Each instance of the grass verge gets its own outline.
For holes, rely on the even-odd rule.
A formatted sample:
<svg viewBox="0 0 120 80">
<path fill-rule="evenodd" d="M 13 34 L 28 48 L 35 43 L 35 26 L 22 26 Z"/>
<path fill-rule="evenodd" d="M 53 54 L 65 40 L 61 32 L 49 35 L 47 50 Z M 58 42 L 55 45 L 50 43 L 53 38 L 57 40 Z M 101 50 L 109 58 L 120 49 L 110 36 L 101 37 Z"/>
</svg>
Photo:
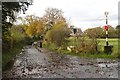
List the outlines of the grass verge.
<svg viewBox="0 0 120 80">
<path fill-rule="evenodd" d="M 14 45 L 16 46 L 11 49 L 7 51 L 4 51 L 4 53 L 2 53 L 2 69 L 3 71 L 8 70 L 12 67 L 14 63 L 14 59 L 16 55 L 20 53 L 22 48 L 23 48 L 24 45 L 20 44 L 16 44 L 18 45 Z"/>
</svg>

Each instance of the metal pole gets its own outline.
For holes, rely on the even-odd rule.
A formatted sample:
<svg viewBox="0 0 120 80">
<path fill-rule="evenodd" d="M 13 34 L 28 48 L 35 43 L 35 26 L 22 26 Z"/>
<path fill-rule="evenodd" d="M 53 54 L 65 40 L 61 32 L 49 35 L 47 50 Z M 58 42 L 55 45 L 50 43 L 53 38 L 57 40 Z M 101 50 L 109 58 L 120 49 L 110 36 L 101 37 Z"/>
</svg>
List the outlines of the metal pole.
<svg viewBox="0 0 120 80">
<path fill-rule="evenodd" d="M 76 40 L 75 37 L 76 39 L 75 35 L 77 31 L 77 29 L 75 28 L 73 29 L 74 35 L 74 49 L 76 45 L 75 42 Z"/>
<path fill-rule="evenodd" d="M 74 35 L 74 48 L 75 46 L 75 33 Z"/>
<path fill-rule="evenodd" d="M 109 45 L 108 40 L 108 29 L 106 29 L 106 46 L 108 46 Z M 108 12 L 105 12 L 106 20 L 106 24 L 108 27 Z"/>
<path fill-rule="evenodd" d="M 104 46 L 104 52 L 107 53 L 112 53 L 112 50 L 113 46 L 109 45 L 108 42 L 108 27 L 109 29 L 108 22 L 108 14 L 110 13 L 106 12 L 105 11 L 106 20 L 106 24 L 105 28 L 106 32 L 106 46 Z"/>
<path fill-rule="evenodd" d="M 108 30 L 106 30 L 106 46 L 110 45 L 108 43 Z"/>
</svg>

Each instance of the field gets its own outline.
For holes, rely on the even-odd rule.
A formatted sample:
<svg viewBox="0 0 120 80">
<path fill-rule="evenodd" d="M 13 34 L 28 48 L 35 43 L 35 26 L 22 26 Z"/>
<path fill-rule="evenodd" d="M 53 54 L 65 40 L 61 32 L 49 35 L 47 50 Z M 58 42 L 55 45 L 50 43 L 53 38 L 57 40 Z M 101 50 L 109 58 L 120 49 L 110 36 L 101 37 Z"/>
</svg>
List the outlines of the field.
<svg viewBox="0 0 120 80">
<path fill-rule="evenodd" d="M 118 52 L 119 48 L 118 50 L 118 45 L 119 39 L 115 38 L 110 38 L 112 39 L 108 39 L 109 45 L 112 45 L 113 46 L 112 51 L 112 52 L 113 53 L 109 54 L 104 53 L 104 47 L 106 44 L 106 39 L 97 39 L 98 41 L 98 49 L 99 53 L 90 54 L 78 53 L 77 54 L 73 52 L 69 53 L 71 52 L 66 51 L 62 51 L 62 54 L 68 55 L 72 55 L 77 56 L 84 58 L 117 58 L 119 54 Z M 73 43 L 72 41 L 71 44 Z"/>
<path fill-rule="evenodd" d="M 113 47 L 113 52 L 118 52 L 118 39 L 108 39 L 109 45 L 112 45 Z M 98 41 L 100 41 L 98 45 L 100 46 L 98 46 L 100 51 L 103 51 L 104 49 L 104 47 L 102 46 L 106 45 L 106 40 L 104 39 L 98 39 Z"/>
<path fill-rule="evenodd" d="M 108 39 L 109 45 L 112 45 L 113 46 L 111 55 L 109 56 L 113 57 L 117 57 L 118 55 L 119 44 L 118 46 L 119 39 Z M 98 41 L 100 41 L 98 45 L 98 50 L 102 52 L 104 51 L 104 45 L 106 45 L 106 40 L 104 39 L 98 39 Z"/>
</svg>

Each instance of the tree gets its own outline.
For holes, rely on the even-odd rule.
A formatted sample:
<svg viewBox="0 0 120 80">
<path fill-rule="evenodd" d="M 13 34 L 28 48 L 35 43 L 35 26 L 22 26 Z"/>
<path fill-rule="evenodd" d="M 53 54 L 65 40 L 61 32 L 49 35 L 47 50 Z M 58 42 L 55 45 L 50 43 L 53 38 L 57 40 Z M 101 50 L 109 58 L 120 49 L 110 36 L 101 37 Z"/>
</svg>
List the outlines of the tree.
<svg viewBox="0 0 120 80">
<path fill-rule="evenodd" d="M 42 20 L 40 20 L 40 18 L 36 16 L 32 15 L 28 15 L 23 19 L 22 20 L 23 24 L 22 22 L 23 26 L 24 29 L 26 34 L 30 37 L 40 37 L 43 33 L 43 28 L 44 26 Z"/>
<path fill-rule="evenodd" d="M 27 10 L 28 6 L 32 4 L 32 1 L 28 2 L 2 2 L 2 29 L 3 33 L 2 31 L 3 35 L 9 30 L 9 29 L 12 25 L 13 23 L 16 19 L 16 14 L 20 12 L 22 10 L 24 14 L 26 10 Z M 7 21 L 8 20 L 10 21 Z"/>
<path fill-rule="evenodd" d="M 47 32 L 45 38 L 46 39 L 48 43 L 53 43 L 58 46 L 62 46 L 62 45 L 66 44 L 66 38 L 68 37 L 69 33 L 68 27 L 66 23 L 67 22 L 62 21 L 60 22 L 56 22 L 56 24 L 54 24 L 52 29 Z"/>
<path fill-rule="evenodd" d="M 100 38 L 103 32 L 103 29 L 101 27 L 98 27 L 94 28 L 90 28 L 84 31 L 84 36 L 88 36 L 90 38 Z"/>
<path fill-rule="evenodd" d="M 83 35 L 89 37 L 91 39 L 90 44 L 86 44 L 89 46 L 91 45 L 92 47 L 89 48 L 91 51 L 93 48 L 95 52 L 98 52 L 98 46 L 99 40 L 98 42 L 97 38 L 100 38 L 103 33 L 103 29 L 101 27 L 97 27 L 95 28 L 90 28 L 86 30 L 85 30 Z M 88 51 L 89 51 L 90 50 L 88 50 Z"/>
<path fill-rule="evenodd" d="M 111 38 L 117 38 L 117 32 L 114 27 L 113 27 L 109 25 L 108 32 L 108 37 Z"/>
<path fill-rule="evenodd" d="M 32 4 L 32 1 L 30 0 L 27 1 L 29 2 L 2 2 L 2 34 L 3 44 L 3 48 L 7 46 L 9 46 L 9 44 L 10 40 L 9 40 L 11 37 L 10 28 L 12 27 L 13 23 L 16 19 L 16 14 L 22 11 L 23 11 L 24 14 L 25 12 L 28 8 L 28 6 Z"/>
<path fill-rule="evenodd" d="M 118 30 L 120 30 L 120 25 L 117 25 L 116 28 Z"/>
<path fill-rule="evenodd" d="M 119 39 L 120 37 L 120 25 L 117 25 L 116 27 L 116 31 Z"/>
<path fill-rule="evenodd" d="M 13 37 L 13 42 L 15 45 L 22 41 L 22 39 L 23 41 L 25 37 L 26 37 L 22 26 L 20 25 L 15 25 L 13 26 L 12 26 L 10 31 L 11 33 L 12 39 Z"/>
<path fill-rule="evenodd" d="M 61 21 L 65 21 L 66 23 L 65 17 L 64 19 L 62 10 L 60 10 L 56 8 L 48 8 L 45 10 L 45 14 L 42 18 L 42 22 L 43 21 L 45 25 L 50 25 L 46 27 L 50 27 L 51 28 L 53 24 L 55 24 L 57 22 Z"/>
</svg>

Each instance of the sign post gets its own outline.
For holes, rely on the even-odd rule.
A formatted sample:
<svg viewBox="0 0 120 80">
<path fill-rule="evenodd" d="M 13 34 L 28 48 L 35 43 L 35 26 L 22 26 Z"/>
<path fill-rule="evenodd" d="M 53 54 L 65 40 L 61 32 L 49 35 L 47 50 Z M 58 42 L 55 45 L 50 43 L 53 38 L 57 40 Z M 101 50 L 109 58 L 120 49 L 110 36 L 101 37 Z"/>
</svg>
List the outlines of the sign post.
<svg viewBox="0 0 120 80">
<path fill-rule="evenodd" d="M 108 46 L 109 45 L 108 40 L 108 25 L 105 25 L 104 28 L 106 31 L 106 46 Z"/>
<path fill-rule="evenodd" d="M 75 44 L 76 38 L 75 40 L 75 35 L 77 31 L 77 29 L 75 28 L 73 28 L 74 38 L 74 46 L 75 48 Z"/>
<path fill-rule="evenodd" d="M 106 26 L 104 26 L 104 27 L 106 31 L 106 46 L 110 45 L 108 43 L 108 14 L 110 13 L 106 12 L 104 13 L 106 17 Z"/>
<path fill-rule="evenodd" d="M 106 12 L 105 11 L 106 21 L 106 26 L 105 24 L 104 28 L 106 31 L 106 45 L 104 47 L 104 52 L 107 53 L 112 53 L 112 50 L 113 46 L 111 45 L 109 45 L 108 40 L 108 14 L 110 13 Z"/>
</svg>

